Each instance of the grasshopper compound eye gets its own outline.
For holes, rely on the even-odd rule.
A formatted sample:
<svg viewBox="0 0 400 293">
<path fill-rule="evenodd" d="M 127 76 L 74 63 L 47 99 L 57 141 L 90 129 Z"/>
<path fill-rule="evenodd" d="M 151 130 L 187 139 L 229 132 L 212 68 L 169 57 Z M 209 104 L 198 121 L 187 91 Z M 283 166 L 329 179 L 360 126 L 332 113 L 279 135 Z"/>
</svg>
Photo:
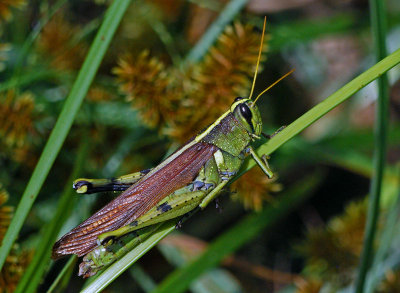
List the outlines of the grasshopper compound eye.
<svg viewBox="0 0 400 293">
<path fill-rule="evenodd" d="M 241 97 L 236 97 L 234 101 L 234 103 L 239 101 L 245 98 Z"/>
<path fill-rule="evenodd" d="M 248 106 L 246 104 L 242 104 L 238 106 L 240 110 L 240 112 L 244 119 L 250 124 L 252 123 L 251 121 L 252 117 L 252 113 Z"/>
</svg>

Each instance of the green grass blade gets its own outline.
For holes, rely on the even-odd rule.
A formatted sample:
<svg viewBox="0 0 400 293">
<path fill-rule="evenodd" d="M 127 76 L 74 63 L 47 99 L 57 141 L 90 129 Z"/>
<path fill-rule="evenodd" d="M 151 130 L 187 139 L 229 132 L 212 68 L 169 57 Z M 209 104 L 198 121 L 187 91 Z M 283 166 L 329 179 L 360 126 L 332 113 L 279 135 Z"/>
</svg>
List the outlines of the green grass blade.
<svg viewBox="0 0 400 293">
<path fill-rule="evenodd" d="M 385 74 L 378 79 L 378 99 L 376 104 L 375 119 L 375 136 L 374 159 L 374 174 L 371 181 L 369 201 L 366 226 L 365 231 L 363 248 L 360 262 L 359 273 L 356 282 L 356 292 L 363 293 L 366 276 L 373 259 L 373 245 L 379 212 L 379 207 L 382 185 L 382 180 L 384 172 L 386 160 L 387 130 L 388 126 L 389 106 L 389 92 L 387 75 Z M 386 53 L 386 31 L 385 2 L 380 0 L 369 0 L 370 6 L 371 21 L 374 38 L 377 60 L 385 59 Z"/>
<path fill-rule="evenodd" d="M 224 8 L 217 18 L 207 30 L 207 31 L 191 50 L 186 57 L 185 61 L 187 62 L 194 63 L 202 59 L 202 58 L 209 50 L 209 49 L 224 30 L 226 25 L 230 22 L 241 9 L 247 4 L 248 0 L 231 0 Z"/>
<path fill-rule="evenodd" d="M 41 232 L 41 236 L 36 249 L 32 260 L 19 283 L 15 293 L 23 292 L 35 292 L 50 261 L 51 249 L 62 226 L 69 216 L 78 198 L 74 193 L 76 192 L 71 187 L 71 182 L 78 177 L 86 161 L 89 147 L 89 139 L 84 139 L 79 149 L 74 168 L 70 176 L 64 189 L 63 195 L 61 197 L 55 214 L 50 222 L 44 226 Z"/>
<path fill-rule="evenodd" d="M 184 292 L 195 279 L 207 270 L 217 265 L 227 256 L 255 237 L 259 235 L 260 232 L 269 227 L 286 215 L 309 196 L 312 194 L 311 189 L 318 185 L 318 183 L 321 178 L 317 176 L 311 176 L 284 192 L 279 200 L 272 205 L 268 206 L 259 213 L 254 213 L 246 217 L 232 228 L 220 236 L 213 242 L 211 243 L 206 251 L 194 261 L 175 271 L 162 282 L 153 293 L 176 292 Z"/>
<path fill-rule="evenodd" d="M 10 250 L 25 220 L 32 205 L 35 200 L 44 181 L 64 141 L 71 126 L 75 116 L 94 78 L 98 68 L 124 13 L 130 2 L 129 0 L 115 0 L 106 13 L 105 18 L 98 32 L 69 95 L 65 102 L 62 111 L 43 151 L 27 186 L 11 223 L 7 231 L 0 249 L 0 269 L 1 269 Z"/>
</svg>

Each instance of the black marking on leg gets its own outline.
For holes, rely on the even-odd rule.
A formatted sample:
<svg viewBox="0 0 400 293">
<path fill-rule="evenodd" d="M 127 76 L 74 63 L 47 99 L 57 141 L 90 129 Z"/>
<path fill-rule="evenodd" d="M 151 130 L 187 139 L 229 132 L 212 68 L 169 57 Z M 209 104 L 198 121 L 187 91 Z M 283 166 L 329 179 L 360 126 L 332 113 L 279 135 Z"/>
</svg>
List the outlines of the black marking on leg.
<svg viewBox="0 0 400 293">
<path fill-rule="evenodd" d="M 161 213 L 164 213 L 172 209 L 172 207 L 167 203 L 169 202 L 166 202 L 162 204 L 157 207 L 157 211 L 161 211 Z"/>
<path fill-rule="evenodd" d="M 133 227 L 138 225 L 138 221 L 134 221 L 128 225 L 132 226 L 133 226 Z"/>
</svg>

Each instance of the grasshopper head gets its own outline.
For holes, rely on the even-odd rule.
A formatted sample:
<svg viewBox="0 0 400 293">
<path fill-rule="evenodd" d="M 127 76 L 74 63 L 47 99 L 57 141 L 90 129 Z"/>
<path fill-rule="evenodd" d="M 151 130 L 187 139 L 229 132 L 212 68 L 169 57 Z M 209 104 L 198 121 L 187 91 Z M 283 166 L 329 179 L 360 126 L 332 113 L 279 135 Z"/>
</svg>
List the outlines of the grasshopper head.
<svg viewBox="0 0 400 293">
<path fill-rule="evenodd" d="M 257 136 L 261 135 L 262 127 L 262 122 L 260 113 L 257 107 L 251 99 L 237 97 L 231 107 L 231 111 L 235 117 L 245 128 L 248 132 Z"/>
</svg>

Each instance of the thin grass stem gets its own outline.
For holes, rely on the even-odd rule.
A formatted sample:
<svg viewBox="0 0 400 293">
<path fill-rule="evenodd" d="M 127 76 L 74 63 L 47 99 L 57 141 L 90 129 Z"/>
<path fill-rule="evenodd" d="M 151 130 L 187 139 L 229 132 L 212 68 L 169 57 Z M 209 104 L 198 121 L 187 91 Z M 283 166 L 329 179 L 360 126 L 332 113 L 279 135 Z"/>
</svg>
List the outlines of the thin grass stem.
<svg viewBox="0 0 400 293">
<path fill-rule="evenodd" d="M 364 292 L 364 287 L 367 273 L 373 260 L 373 246 L 379 213 L 379 206 L 382 186 L 382 182 L 386 160 L 386 154 L 388 119 L 389 94 L 388 89 L 388 82 L 387 75 L 383 74 L 378 80 L 378 99 L 376 104 L 375 119 L 375 137 L 374 158 L 373 162 L 374 166 L 374 173 L 371 180 L 368 210 L 364 239 L 363 249 L 361 255 L 358 277 L 356 281 L 356 288 L 355 292 L 359 293 Z M 374 39 L 377 61 L 386 57 L 386 27 L 385 2 L 380 0 L 369 0 L 370 6 L 371 22 Z"/>
</svg>

